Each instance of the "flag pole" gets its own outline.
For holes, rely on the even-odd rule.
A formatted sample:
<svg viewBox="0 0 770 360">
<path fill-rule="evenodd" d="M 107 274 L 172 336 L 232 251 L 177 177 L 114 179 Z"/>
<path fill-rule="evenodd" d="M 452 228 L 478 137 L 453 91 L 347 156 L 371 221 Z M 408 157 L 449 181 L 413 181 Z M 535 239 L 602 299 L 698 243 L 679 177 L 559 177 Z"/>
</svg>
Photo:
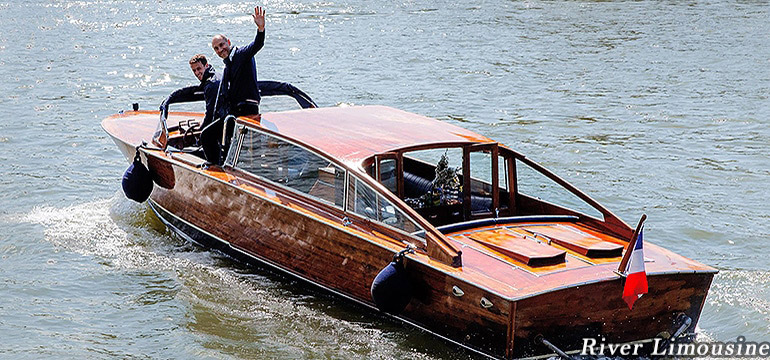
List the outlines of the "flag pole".
<svg viewBox="0 0 770 360">
<path fill-rule="evenodd" d="M 624 255 L 621 261 L 617 271 L 620 275 L 625 276 L 625 269 L 630 259 L 631 253 L 632 253 L 642 226 L 647 217 L 645 213 L 641 217 L 629 243 L 628 244 Z"/>
</svg>

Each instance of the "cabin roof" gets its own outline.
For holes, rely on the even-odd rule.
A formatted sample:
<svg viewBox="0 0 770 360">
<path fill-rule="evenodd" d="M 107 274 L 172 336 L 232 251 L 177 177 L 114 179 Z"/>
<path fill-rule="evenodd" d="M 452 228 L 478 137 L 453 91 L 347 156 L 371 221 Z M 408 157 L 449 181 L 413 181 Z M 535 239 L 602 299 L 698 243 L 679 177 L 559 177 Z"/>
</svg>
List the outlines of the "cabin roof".
<svg viewBox="0 0 770 360">
<path fill-rule="evenodd" d="M 466 129 L 428 117 L 385 106 L 353 106 L 347 107 L 319 108 L 262 114 L 260 125 L 264 128 L 315 147 L 343 161 L 359 162 L 376 154 L 417 145 L 445 143 L 489 143 L 495 141 Z"/>
</svg>

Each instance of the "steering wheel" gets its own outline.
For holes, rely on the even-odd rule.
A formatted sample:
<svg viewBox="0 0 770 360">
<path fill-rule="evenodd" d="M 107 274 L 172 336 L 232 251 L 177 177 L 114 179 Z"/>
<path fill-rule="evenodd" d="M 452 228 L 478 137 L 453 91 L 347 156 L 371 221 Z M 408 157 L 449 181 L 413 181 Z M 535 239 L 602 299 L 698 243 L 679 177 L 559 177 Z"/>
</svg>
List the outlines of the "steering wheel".
<svg viewBox="0 0 770 360">
<path fill-rule="evenodd" d="M 200 125 L 196 123 L 192 123 L 185 131 L 182 138 L 182 144 L 186 147 L 188 143 L 188 137 L 192 137 L 191 141 L 193 146 L 200 146 L 200 133 L 196 134 L 196 131 L 200 130 Z M 188 121 L 188 125 L 190 124 Z"/>
</svg>

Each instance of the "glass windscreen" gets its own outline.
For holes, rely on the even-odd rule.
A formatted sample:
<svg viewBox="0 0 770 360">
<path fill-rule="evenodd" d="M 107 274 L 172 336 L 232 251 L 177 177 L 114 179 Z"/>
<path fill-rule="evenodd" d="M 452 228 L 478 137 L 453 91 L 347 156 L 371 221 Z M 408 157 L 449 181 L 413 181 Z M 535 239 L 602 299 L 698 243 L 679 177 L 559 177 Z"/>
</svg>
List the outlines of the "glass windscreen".
<svg viewBox="0 0 770 360">
<path fill-rule="evenodd" d="M 350 178 L 348 194 L 348 210 L 374 221 L 380 222 L 405 231 L 409 233 L 424 230 L 399 209 L 369 186 L 352 175 Z"/>
<path fill-rule="evenodd" d="M 247 128 L 244 132 L 235 167 L 257 176 L 340 206 L 344 205 L 344 182 L 345 170 L 326 159 L 304 148 L 276 137 Z"/>
<path fill-rule="evenodd" d="M 404 200 L 412 207 L 416 209 L 448 205 L 458 205 L 462 203 L 462 169 L 463 153 L 462 148 L 444 148 L 413 151 L 404 154 Z"/>
<path fill-rule="evenodd" d="M 574 194 L 541 173 L 517 159 L 516 162 L 516 180 L 519 193 L 525 195 L 548 202 L 555 205 L 566 208 L 603 220 L 603 215 L 597 210 Z"/>
</svg>

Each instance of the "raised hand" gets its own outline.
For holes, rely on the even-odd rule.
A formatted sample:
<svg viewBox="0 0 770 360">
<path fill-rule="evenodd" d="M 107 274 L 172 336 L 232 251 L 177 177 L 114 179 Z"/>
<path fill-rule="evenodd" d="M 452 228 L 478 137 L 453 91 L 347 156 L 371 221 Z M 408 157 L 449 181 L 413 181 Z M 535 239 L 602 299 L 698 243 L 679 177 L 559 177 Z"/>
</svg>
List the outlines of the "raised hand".
<svg viewBox="0 0 770 360">
<path fill-rule="evenodd" d="M 265 28 L 265 12 L 263 8 L 258 6 L 254 8 L 254 14 L 252 14 L 254 21 L 258 28 L 258 31 L 263 31 Z"/>
</svg>

